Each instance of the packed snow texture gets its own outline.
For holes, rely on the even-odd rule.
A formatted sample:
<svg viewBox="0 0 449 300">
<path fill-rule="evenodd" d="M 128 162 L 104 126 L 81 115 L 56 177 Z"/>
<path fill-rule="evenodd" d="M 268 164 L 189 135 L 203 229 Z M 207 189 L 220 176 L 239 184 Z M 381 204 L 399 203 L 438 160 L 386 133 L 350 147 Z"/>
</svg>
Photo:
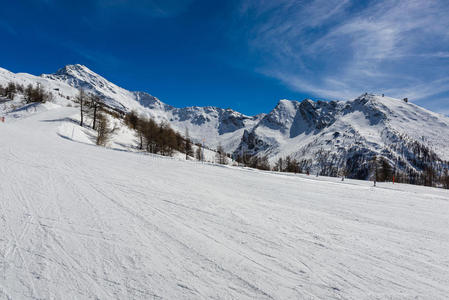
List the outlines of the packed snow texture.
<svg viewBox="0 0 449 300">
<path fill-rule="evenodd" d="M 7 118 L 0 126 L 0 297 L 6 299 L 388 299 L 446 299 L 449 294 L 449 191 L 445 190 L 400 184 L 380 183 L 374 188 L 370 182 L 259 171 L 228 166 L 221 166 L 108 149 L 72 140 L 70 134 L 64 135 L 78 109 L 46 103 Z"/>
</svg>

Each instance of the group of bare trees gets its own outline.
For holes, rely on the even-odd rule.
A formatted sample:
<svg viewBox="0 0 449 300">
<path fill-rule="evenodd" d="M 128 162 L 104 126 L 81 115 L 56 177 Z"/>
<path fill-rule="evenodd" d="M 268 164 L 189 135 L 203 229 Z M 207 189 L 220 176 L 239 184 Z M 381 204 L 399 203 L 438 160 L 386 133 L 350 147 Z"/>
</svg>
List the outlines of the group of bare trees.
<svg viewBox="0 0 449 300">
<path fill-rule="evenodd" d="M 274 171 L 282 172 L 301 173 L 302 171 L 299 164 L 296 159 L 292 159 L 289 155 L 285 158 L 278 158 L 273 168 Z"/>
<path fill-rule="evenodd" d="M 245 166 L 257 169 L 264 170 L 271 170 L 271 168 L 270 164 L 266 155 L 263 156 L 253 155 L 249 153 L 245 152 L 242 153 L 233 158 L 238 162 L 236 163 L 242 164 Z"/>
<path fill-rule="evenodd" d="M 135 111 L 129 112 L 131 113 L 126 114 L 124 120 L 126 125 L 131 129 L 135 130 L 139 140 L 138 148 L 151 153 L 155 153 L 167 156 L 172 156 L 175 150 L 184 153 L 186 153 L 189 157 L 192 153 L 191 142 L 189 138 L 184 137 L 170 127 L 168 123 L 164 122 L 161 124 L 156 123 L 153 119 L 141 116 L 139 116 Z"/>
<path fill-rule="evenodd" d="M 371 162 L 372 178 L 380 182 L 393 181 L 395 175 L 391 166 L 389 162 L 386 158 L 382 156 L 378 157 L 379 156 L 374 156 Z"/>
<path fill-rule="evenodd" d="M 346 152 L 340 155 L 320 150 L 315 153 L 315 160 L 309 159 L 304 159 L 298 160 L 288 156 L 284 158 L 278 158 L 272 168 L 265 156 L 260 157 L 248 155 L 242 155 L 235 157 L 238 162 L 250 167 L 281 172 L 300 173 L 310 174 L 313 165 L 314 174 L 325 176 L 359 179 L 364 180 L 368 179 L 377 182 L 392 182 L 448 188 L 449 190 L 449 162 L 441 161 L 428 161 L 419 166 L 423 167 L 420 170 L 412 167 L 405 167 L 406 163 L 401 161 L 396 162 L 381 155 L 372 155 L 370 159 L 368 155 L 359 153 L 349 156 L 345 156 Z M 258 166 L 257 161 L 264 161 L 262 168 Z"/>
<path fill-rule="evenodd" d="M 35 86 L 34 88 L 31 84 L 26 87 L 26 88 L 24 92 L 25 99 L 27 103 L 38 102 L 44 103 L 53 100 L 53 95 L 51 92 L 47 92 L 39 85 Z"/>
<path fill-rule="evenodd" d="M 226 153 L 223 148 L 222 144 L 220 143 L 217 148 L 215 158 L 217 163 L 218 162 L 220 164 L 227 164 L 227 157 Z"/>
<path fill-rule="evenodd" d="M 4 86 L 0 85 L 0 96 L 8 99 L 13 100 L 18 90 L 16 84 L 12 82 L 9 82 L 6 87 L 2 87 Z M 23 86 L 21 86 L 22 90 L 23 93 Z"/>
<path fill-rule="evenodd" d="M 92 120 L 91 127 L 92 129 L 97 131 L 96 142 L 97 145 L 106 146 L 110 139 L 112 135 L 117 129 L 116 127 L 111 128 L 110 123 L 108 117 L 108 111 L 102 99 L 99 95 L 95 94 L 86 93 L 83 89 L 79 89 L 78 94 L 75 98 L 75 102 L 77 102 L 80 106 L 80 126 L 85 126 L 86 117 L 88 117 Z"/>
<path fill-rule="evenodd" d="M 205 160 L 203 146 L 202 148 L 202 144 L 198 143 L 196 144 L 197 148 L 195 152 L 195 158 L 200 161 L 204 161 Z"/>
<path fill-rule="evenodd" d="M 326 176 L 331 176 L 335 177 L 340 175 L 345 176 L 346 174 L 345 164 L 342 162 L 340 157 L 336 154 L 329 151 L 325 151 L 321 149 L 315 153 L 315 160 L 317 175 Z M 284 158 L 280 157 L 274 165 L 273 170 L 280 172 L 303 173 L 309 174 L 312 169 L 312 165 L 314 161 L 311 159 L 304 159 L 298 160 L 289 156 Z"/>
<path fill-rule="evenodd" d="M 254 156 L 250 158 L 247 165 L 252 168 L 254 168 L 262 170 L 269 170 L 271 169 L 269 161 L 267 156 Z"/>
<path fill-rule="evenodd" d="M 23 97 L 26 103 L 31 103 L 38 102 L 42 103 L 53 100 L 53 93 L 46 91 L 42 88 L 40 84 L 34 86 L 30 84 L 25 88 L 24 85 L 13 83 L 15 82 L 10 82 L 4 87 L 0 84 L 0 96 L 8 99 L 13 100 L 17 94 L 23 95 Z"/>
</svg>

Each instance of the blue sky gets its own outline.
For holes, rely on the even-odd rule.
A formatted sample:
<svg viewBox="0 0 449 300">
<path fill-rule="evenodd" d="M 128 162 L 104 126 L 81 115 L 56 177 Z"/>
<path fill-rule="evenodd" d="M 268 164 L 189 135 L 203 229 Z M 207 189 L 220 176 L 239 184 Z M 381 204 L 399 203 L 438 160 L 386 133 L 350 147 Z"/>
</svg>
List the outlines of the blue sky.
<svg viewBox="0 0 449 300">
<path fill-rule="evenodd" d="M 247 114 L 269 112 L 281 98 L 301 100 L 307 97 L 314 99 L 351 99 L 365 92 L 383 93 L 395 97 L 407 97 L 418 104 L 435 111 L 449 114 L 449 1 L 428 0 L 380 1 L 311 0 L 307 1 L 277 0 L 231 0 L 227 1 L 181 0 L 93 0 L 89 1 L 33 0 L 3 1 L 0 13 L 0 66 L 15 72 L 26 72 L 34 74 L 50 73 L 67 64 L 80 63 L 126 89 L 147 91 L 174 106 L 210 105 L 233 108 Z"/>
</svg>

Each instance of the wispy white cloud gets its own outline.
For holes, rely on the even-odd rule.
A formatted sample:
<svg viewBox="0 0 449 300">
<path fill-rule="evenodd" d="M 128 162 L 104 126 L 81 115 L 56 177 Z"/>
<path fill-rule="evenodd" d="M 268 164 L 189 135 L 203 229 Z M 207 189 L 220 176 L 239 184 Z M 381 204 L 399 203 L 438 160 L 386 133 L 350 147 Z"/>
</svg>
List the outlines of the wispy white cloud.
<svg viewBox="0 0 449 300">
<path fill-rule="evenodd" d="M 294 89 L 303 92 L 307 92 L 319 97 L 336 98 L 352 98 L 366 91 L 390 94 L 395 97 L 408 97 L 424 103 L 426 98 L 437 97 L 449 91 L 449 30 L 449 2 L 443 0 L 425 1 L 421 0 L 393 1 L 348 1 L 326 0 L 302 1 L 293 0 L 263 1 L 244 0 L 240 6 L 239 17 L 242 21 L 251 24 L 249 31 L 249 49 L 265 59 L 259 63 L 258 72 L 277 78 Z M 444 97 L 438 102 L 433 101 L 432 109 L 442 111 L 449 108 L 449 102 Z"/>
</svg>

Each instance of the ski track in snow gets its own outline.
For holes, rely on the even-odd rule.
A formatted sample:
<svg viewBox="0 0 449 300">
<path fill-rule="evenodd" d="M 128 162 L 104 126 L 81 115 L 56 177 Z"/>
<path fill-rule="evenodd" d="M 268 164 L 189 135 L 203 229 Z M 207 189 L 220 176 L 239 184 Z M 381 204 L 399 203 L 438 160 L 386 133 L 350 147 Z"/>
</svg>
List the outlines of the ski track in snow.
<svg viewBox="0 0 449 300">
<path fill-rule="evenodd" d="M 289 174 L 281 174 L 229 167 L 223 167 L 112 150 L 74 142 L 56 135 L 65 118 L 76 113 L 74 108 L 55 108 L 0 125 L 0 299 L 386 299 L 445 299 L 449 294 L 449 191 L 416 186 L 381 183 L 375 188 L 368 182 Z"/>
</svg>

